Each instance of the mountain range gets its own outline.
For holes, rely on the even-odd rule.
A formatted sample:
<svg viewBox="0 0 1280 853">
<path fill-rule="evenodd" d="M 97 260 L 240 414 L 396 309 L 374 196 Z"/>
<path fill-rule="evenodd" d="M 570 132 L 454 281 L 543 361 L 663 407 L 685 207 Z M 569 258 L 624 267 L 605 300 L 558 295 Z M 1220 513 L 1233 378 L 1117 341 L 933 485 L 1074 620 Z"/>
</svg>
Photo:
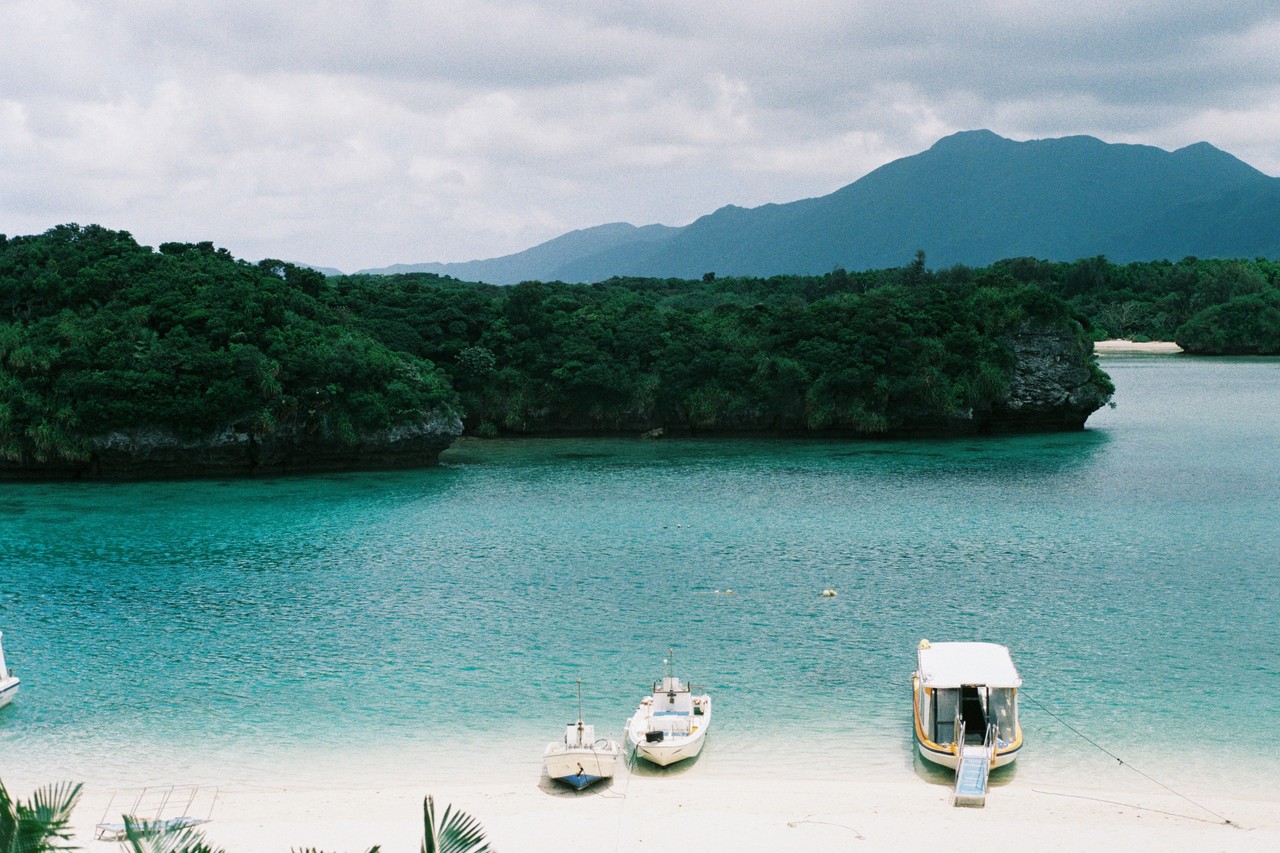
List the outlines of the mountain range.
<svg viewBox="0 0 1280 853">
<path fill-rule="evenodd" d="M 373 273 L 431 272 L 467 280 L 506 284 L 527 280 L 590 282 L 617 276 L 699 278 L 705 274 L 762 276 L 823 273 L 839 267 L 851 270 L 903 266 L 921 249 L 933 269 L 959 264 L 984 266 L 1000 259 L 1025 256 L 1064 261 L 1103 255 L 1116 262 L 1187 257 L 1280 257 L 1280 182 L 1204 141 L 1171 152 L 1151 146 L 1107 143 L 1087 135 L 1017 142 L 983 129 L 949 135 L 919 154 L 895 160 L 827 196 L 752 208 L 726 206 L 683 227 L 614 223 L 571 232 L 516 254 L 461 263 L 405 264 L 360 272 Z"/>
</svg>

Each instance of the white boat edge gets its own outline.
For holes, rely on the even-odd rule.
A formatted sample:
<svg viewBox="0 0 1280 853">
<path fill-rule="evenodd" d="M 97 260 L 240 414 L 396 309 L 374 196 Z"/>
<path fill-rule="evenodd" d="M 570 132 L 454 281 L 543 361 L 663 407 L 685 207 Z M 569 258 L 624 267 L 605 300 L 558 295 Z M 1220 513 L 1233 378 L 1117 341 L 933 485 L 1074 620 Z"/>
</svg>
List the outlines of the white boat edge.
<svg viewBox="0 0 1280 853">
<path fill-rule="evenodd" d="M 11 677 L 0 680 L 0 709 L 10 703 L 19 691 L 20 679 L 14 677 Z"/>
<path fill-rule="evenodd" d="M 20 681 L 7 666 L 3 649 L 3 632 L 0 632 L 0 708 L 10 703 L 17 694 L 19 689 Z"/>
</svg>

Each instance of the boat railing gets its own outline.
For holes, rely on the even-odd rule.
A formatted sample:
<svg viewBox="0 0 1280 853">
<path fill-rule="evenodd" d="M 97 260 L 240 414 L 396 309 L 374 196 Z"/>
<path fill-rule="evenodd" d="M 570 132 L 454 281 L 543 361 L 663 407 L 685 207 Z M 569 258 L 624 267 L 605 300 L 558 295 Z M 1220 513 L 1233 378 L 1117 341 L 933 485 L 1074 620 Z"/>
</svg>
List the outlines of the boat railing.
<svg viewBox="0 0 1280 853">
<path fill-rule="evenodd" d="M 983 787 L 985 791 L 987 778 L 996 756 L 998 728 L 995 723 L 988 724 L 983 746 L 983 758 L 981 772 L 983 779 Z"/>
<path fill-rule="evenodd" d="M 953 724 L 953 740 L 956 753 L 958 757 L 963 752 L 963 748 L 965 741 L 965 722 L 963 716 L 957 711 Z"/>
</svg>

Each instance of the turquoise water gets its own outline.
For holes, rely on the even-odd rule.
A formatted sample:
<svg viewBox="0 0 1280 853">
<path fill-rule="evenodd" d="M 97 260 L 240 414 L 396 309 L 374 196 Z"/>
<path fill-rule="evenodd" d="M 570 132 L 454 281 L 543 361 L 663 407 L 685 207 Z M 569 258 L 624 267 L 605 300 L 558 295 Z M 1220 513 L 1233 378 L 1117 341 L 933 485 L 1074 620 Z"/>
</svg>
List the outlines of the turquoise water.
<svg viewBox="0 0 1280 853">
<path fill-rule="evenodd" d="M 1034 777 L 1085 776 L 1113 763 L 1047 714 L 1047 708 L 1127 759 L 1177 784 L 1240 785 L 1271 775 L 1254 742 L 1279 728 L 1280 656 L 1273 631 L 1280 608 L 1280 361 L 1117 356 L 1103 362 L 1117 384 L 1116 407 L 1095 414 L 1082 434 L 922 442 L 545 440 L 461 442 L 432 470 L 230 482 L 0 485 L 0 631 L 24 691 L 0 716 L 0 778 L 109 780 L 118 784 L 370 774 L 384 780 L 487 764 L 526 767 L 534 783 L 542 746 L 575 716 L 574 679 L 583 678 L 589 719 L 613 737 L 673 646 L 677 670 L 714 693 L 718 719 L 698 772 L 738 773 L 767 760 L 793 776 L 894 778 L 923 773 L 911 756 L 909 681 L 917 640 L 984 639 L 1008 644 L 1025 680 L 1023 720 L 1029 742 L 1016 772 Z"/>
</svg>

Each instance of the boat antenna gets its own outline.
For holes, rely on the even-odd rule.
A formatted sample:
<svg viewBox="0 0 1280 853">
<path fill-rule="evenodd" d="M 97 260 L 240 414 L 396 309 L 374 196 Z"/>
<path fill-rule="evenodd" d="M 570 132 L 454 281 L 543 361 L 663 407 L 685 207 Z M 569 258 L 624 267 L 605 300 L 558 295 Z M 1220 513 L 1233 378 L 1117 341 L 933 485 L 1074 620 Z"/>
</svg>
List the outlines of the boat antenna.
<svg viewBox="0 0 1280 853">
<path fill-rule="evenodd" d="M 579 710 L 578 721 L 580 727 L 583 721 L 582 697 L 581 682 L 580 677 L 577 681 L 578 697 Z"/>
</svg>

